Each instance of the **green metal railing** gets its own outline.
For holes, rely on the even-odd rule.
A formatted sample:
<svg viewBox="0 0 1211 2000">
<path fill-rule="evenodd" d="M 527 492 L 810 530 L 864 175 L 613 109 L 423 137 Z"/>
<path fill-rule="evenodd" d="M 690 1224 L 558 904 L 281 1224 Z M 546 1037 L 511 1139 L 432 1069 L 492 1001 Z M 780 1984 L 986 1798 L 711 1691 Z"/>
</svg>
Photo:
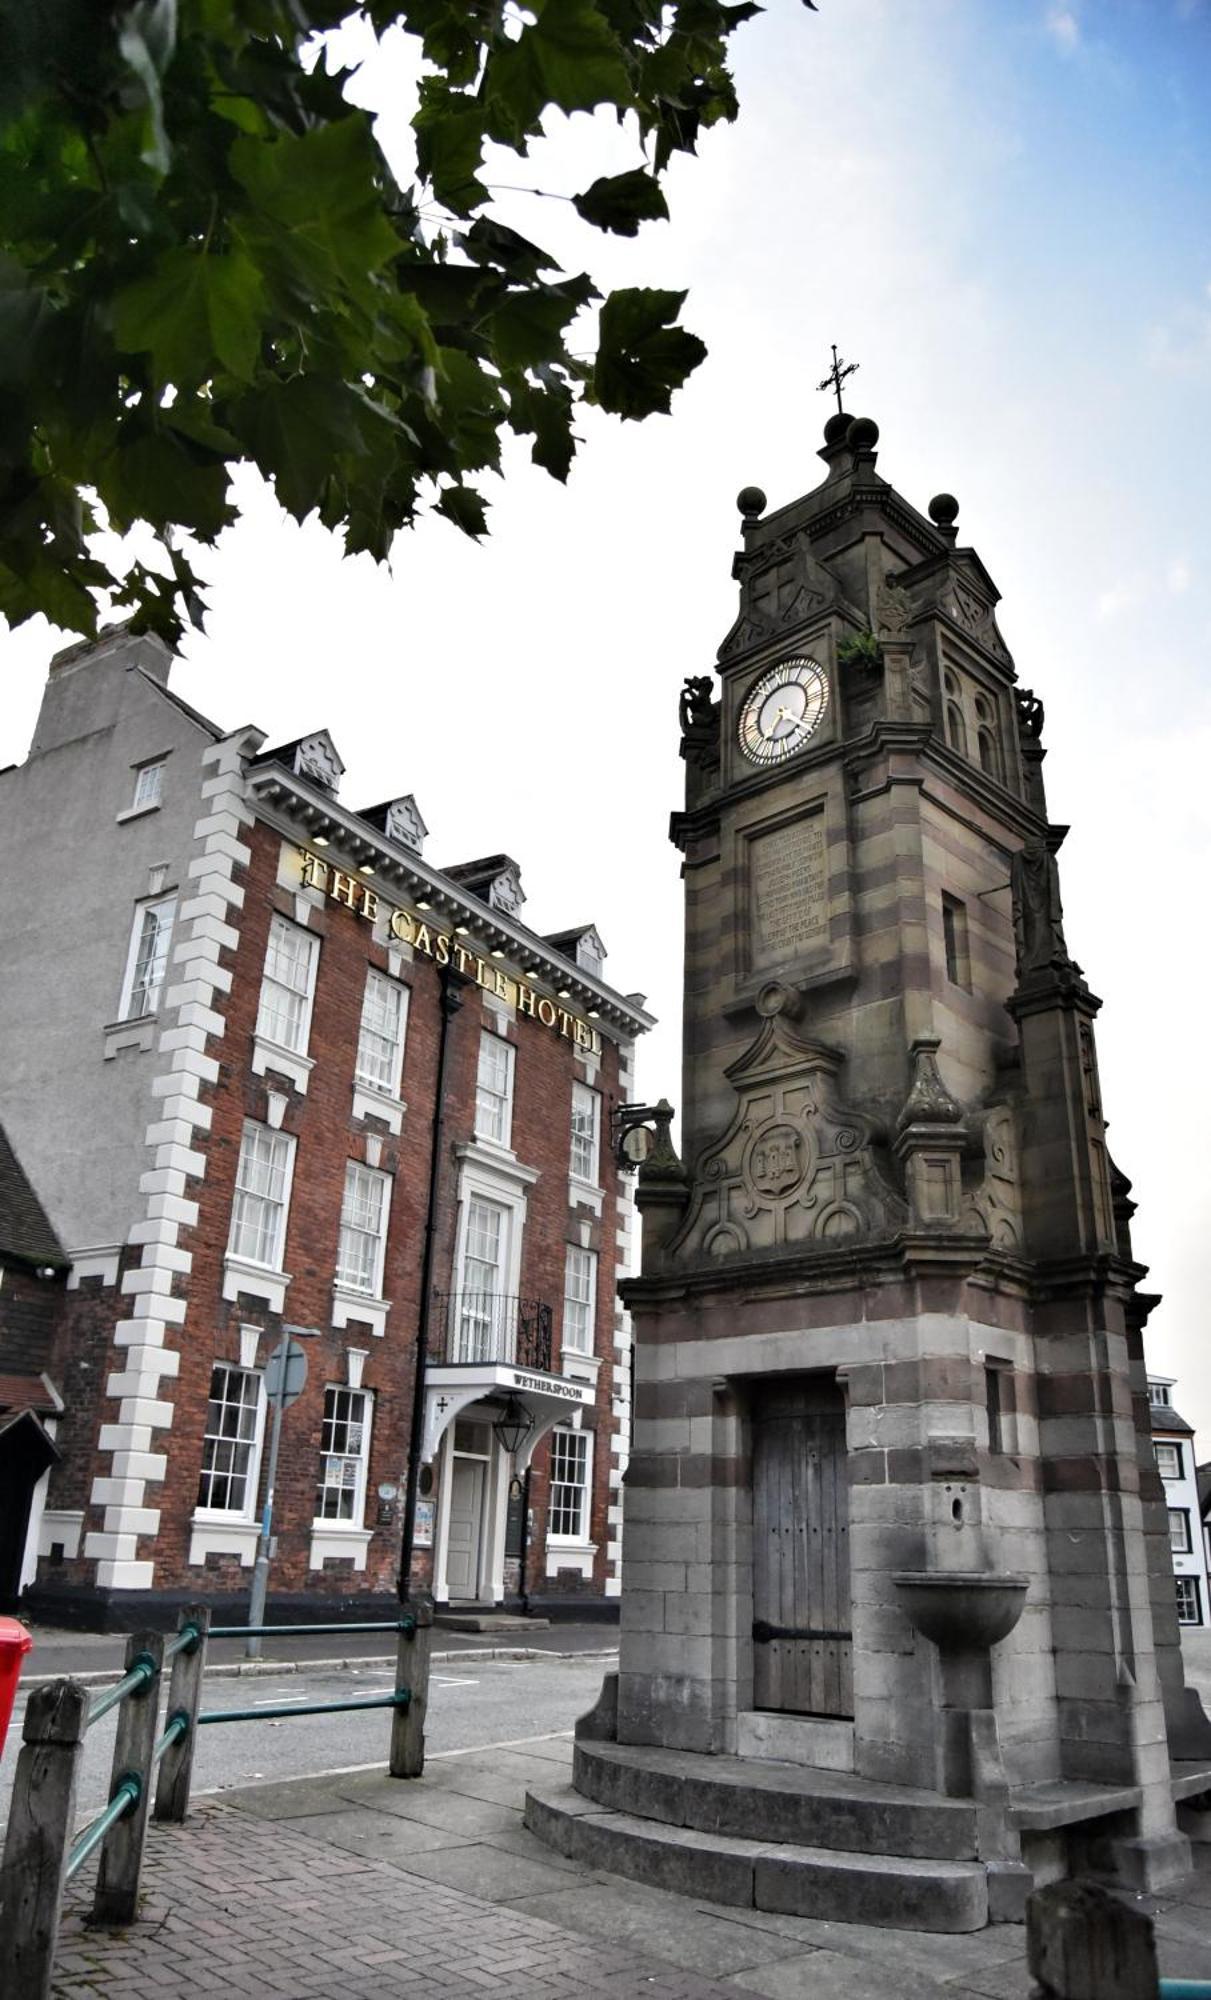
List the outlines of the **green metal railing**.
<svg viewBox="0 0 1211 2000">
<path fill-rule="evenodd" d="M 183 1610 L 177 1633 L 167 1640 L 150 1631 L 128 1636 L 122 1677 L 93 1696 L 70 1678 L 44 1684 L 31 1694 L 3 1858 L 4 1877 L 35 1875 L 37 1894 L 4 1899 L 0 1914 L 0 1964 L 20 1968 L 15 2000 L 43 2000 L 50 1990 L 63 1887 L 99 1852 L 92 1921 L 127 1925 L 137 1918 L 140 1873 L 150 1807 L 158 1819 L 180 1823 L 187 1814 L 198 1728 L 220 1724 L 369 1710 L 390 1711 L 393 1718 L 388 1767 L 395 1777 L 417 1777 L 423 1770 L 431 1611 L 422 1605 L 385 1620 L 208 1628 L 208 1608 L 196 1604 Z M 203 1713 L 200 1709 L 208 1639 L 285 1639 L 360 1634 L 393 1634 L 398 1642 L 395 1686 L 385 1694 L 234 1708 Z M 89 1729 L 116 1711 L 117 1721 L 107 1804 L 78 1833 L 72 1824 L 79 1765 Z M 171 1661 L 172 1676 L 162 1725 L 158 1722 L 163 1668 Z"/>
</svg>

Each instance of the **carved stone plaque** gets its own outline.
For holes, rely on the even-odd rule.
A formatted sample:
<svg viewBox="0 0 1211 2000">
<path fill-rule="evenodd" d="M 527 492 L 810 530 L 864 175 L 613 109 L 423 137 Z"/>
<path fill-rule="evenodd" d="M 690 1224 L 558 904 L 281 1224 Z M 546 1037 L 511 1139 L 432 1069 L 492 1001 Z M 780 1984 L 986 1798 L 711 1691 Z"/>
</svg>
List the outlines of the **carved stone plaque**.
<svg viewBox="0 0 1211 2000">
<path fill-rule="evenodd" d="M 752 838 L 750 845 L 750 870 L 753 968 L 761 969 L 796 959 L 816 948 L 828 945 L 829 935 L 824 814 L 816 813 Z"/>
</svg>

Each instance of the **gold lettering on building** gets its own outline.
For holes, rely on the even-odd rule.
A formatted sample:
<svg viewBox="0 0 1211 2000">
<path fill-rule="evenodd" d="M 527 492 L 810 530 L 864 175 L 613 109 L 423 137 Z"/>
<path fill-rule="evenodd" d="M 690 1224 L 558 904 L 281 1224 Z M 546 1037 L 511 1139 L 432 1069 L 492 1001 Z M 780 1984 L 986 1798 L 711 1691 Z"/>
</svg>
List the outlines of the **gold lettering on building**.
<svg viewBox="0 0 1211 2000">
<path fill-rule="evenodd" d="M 403 907 L 384 906 L 375 890 L 301 848 L 301 884 L 317 889 L 372 924 L 384 917 L 390 938 L 413 947 L 442 967 L 453 963 L 462 976 L 474 977 L 478 985 L 509 1005 L 515 1005 L 520 1015 L 534 1018 L 580 1048 L 599 1054 L 601 1040 L 590 1024 L 532 988 L 527 982 L 466 948 L 451 932 L 437 930 Z"/>
</svg>

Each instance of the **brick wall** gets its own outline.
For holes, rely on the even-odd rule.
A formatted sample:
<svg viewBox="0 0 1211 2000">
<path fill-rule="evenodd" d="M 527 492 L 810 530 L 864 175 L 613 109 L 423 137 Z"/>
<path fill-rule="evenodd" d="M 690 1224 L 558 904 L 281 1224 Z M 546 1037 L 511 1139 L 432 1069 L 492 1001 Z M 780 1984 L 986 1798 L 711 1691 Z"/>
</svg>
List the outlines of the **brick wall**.
<svg viewBox="0 0 1211 2000">
<path fill-rule="evenodd" d="M 308 929 L 321 943 L 308 1053 L 313 1062 L 305 1094 L 285 1077 L 253 1075 L 250 1063 L 266 946 L 273 912 L 296 918 L 294 894 L 278 882 L 282 837 L 260 823 L 248 832 L 251 864 L 234 872 L 245 893 L 238 949 L 224 956 L 234 980 L 222 1007 L 227 1033 L 211 1045 L 221 1065 L 218 1081 L 201 1092 L 212 1113 L 204 1176 L 187 1190 L 199 1202 L 198 1224 L 180 1235 L 193 1267 L 174 1287 L 189 1302 L 183 1326 L 169 1336 L 180 1357 L 179 1375 L 163 1385 L 175 1414 L 156 1445 L 166 1453 L 166 1478 L 148 1496 L 161 1509 L 159 1532 L 141 1539 L 139 1555 L 154 1560 L 157 1590 L 201 1589 L 217 1595 L 247 1590 L 251 1573 L 235 1556 L 208 1556 L 203 1570 L 190 1564 L 190 1545 L 212 1368 L 217 1361 L 240 1365 L 241 1328 L 261 1327 L 258 1367 L 276 1340 L 279 1320 L 256 1298 L 223 1299 L 224 1260 L 244 1120 L 269 1123 L 269 1092 L 287 1099 L 281 1128 L 297 1140 L 283 1267 L 291 1276 L 283 1318 L 324 1332 L 306 1344 L 310 1375 L 302 1396 L 285 1414 L 278 1467 L 272 1588 L 275 1593 L 382 1593 L 394 1590 L 406 1474 L 440 1028 L 439 975 L 431 959 L 407 953 L 396 973 L 411 991 L 401 1093 L 407 1107 L 400 1137 L 353 1113 L 353 1071 L 367 967 L 389 972 L 388 950 L 362 918 L 331 900 L 310 909 Z M 571 1083 L 583 1075 L 570 1042 L 537 1021 L 524 1017 L 502 1024 L 517 1049 L 512 1143 L 519 1160 L 540 1175 L 529 1194 L 520 1294 L 552 1303 L 558 1347 L 567 1241 L 580 1241 L 580 1221 L 591 1220 L 591 1246 L 599 1250 L 595 1351 L 602 1356 L 594 1407 L 583 1419 L 596 1430 L 591 1534 L 599 1547 L 593 1579 L 566 1578 L 567 1591 L 601 1593 L 605 1577 L 617 1218 L 607 1119 L 618 1092 L 617 1050 L 606 1040 L 596 1086 L 602 1093 L 601 1173 L 606 1192 L 601 1218 L 568 1206 Z M 343 1559 L 308 1568 L 326 1384 L 345 1385 L 348 1347 L 366 1350 L 362 1384 L 374 1397 L 365 1525 L 373 1530 L 364 1572 Z M 358 1322 L 332 1329 L 333 1277 L 347 1159 L 366 1163 L 367 1133 L 383 1141 L 378 1166 L 392 1177 L 383 1295 L 392 1303 L 383 1338 Z M 435 1290 L 452 1290 L 457 1216 L 455 1147 L 472 1136 L 480 1029 L 503 1023 L 472 984 L 450 1030 L 441 1175 L 433 1276 Z M 81 1378 L 78 1426 L 53 1505 L 85 1506 L 92 1476 L 107 1348 L 115 1313 L 80 1294 L 72 1295 Z M 546 1579 L 547 1449 L 539 1447 L 532 1483 L 531 1587 L 563 1591 L 565 1580 Z M 414 1574 L 426 1581 L 429 1553 L 418 1550 Z M 379 1503 L 381 1485 L 396 1487 L 397 1499 Z M 438 1349 L 443 1331 L 435 1322 L 430 1341 Z"/>
</svg>

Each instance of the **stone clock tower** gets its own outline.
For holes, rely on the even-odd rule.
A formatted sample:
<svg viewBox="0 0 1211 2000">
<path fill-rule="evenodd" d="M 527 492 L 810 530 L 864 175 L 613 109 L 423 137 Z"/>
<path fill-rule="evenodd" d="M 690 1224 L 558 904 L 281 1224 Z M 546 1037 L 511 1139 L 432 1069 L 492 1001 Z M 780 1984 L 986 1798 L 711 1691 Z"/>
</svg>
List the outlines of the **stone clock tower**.
<svg viewBox="0 0 1211 2000">
<path fill-rule="evenodd" d="M 531 1824 L 600 1864 L 758 1907 L 956 1930 L 1019 1914 L 1030 1882 L 1095 1864 L 1152 1887 L 1189 1868 L 1188 1842 L 1177 1829 L 1170 1762 L 1211 1752 L 1211 1731 L 1182 1679 L 1164 1497 L 1151 1450 L 1141 1330 L 1151 1304 L 1130 1249 L 1128 1183 L 1108 1156 L 1093 1034 L 1098 1005 L 1064 939 L 1056 859 L 1065 831 L 1046 816 L 1041 703 L 1021 686 L 996 622 L 997 589 L 943 494 L 922 515 L 876 471 L 877 425 L 838 413 L 825 427 L 822 484 L 772 512 L 756 488 L 740 493 L 739 611 L 712 676 L 687 681 L 681 707 L 687 802 L 671 822 L 685 881 L 686 955 L 681 1157 L 663 1120 L 638 1184 L 645 1231 L 642 1275 L 625 1288 L 635 1327 L 635 1432 L 626 1485 L 620 1674 L 580 1733 L 574 1799 L 531 1798 Z"/>
</svg>

